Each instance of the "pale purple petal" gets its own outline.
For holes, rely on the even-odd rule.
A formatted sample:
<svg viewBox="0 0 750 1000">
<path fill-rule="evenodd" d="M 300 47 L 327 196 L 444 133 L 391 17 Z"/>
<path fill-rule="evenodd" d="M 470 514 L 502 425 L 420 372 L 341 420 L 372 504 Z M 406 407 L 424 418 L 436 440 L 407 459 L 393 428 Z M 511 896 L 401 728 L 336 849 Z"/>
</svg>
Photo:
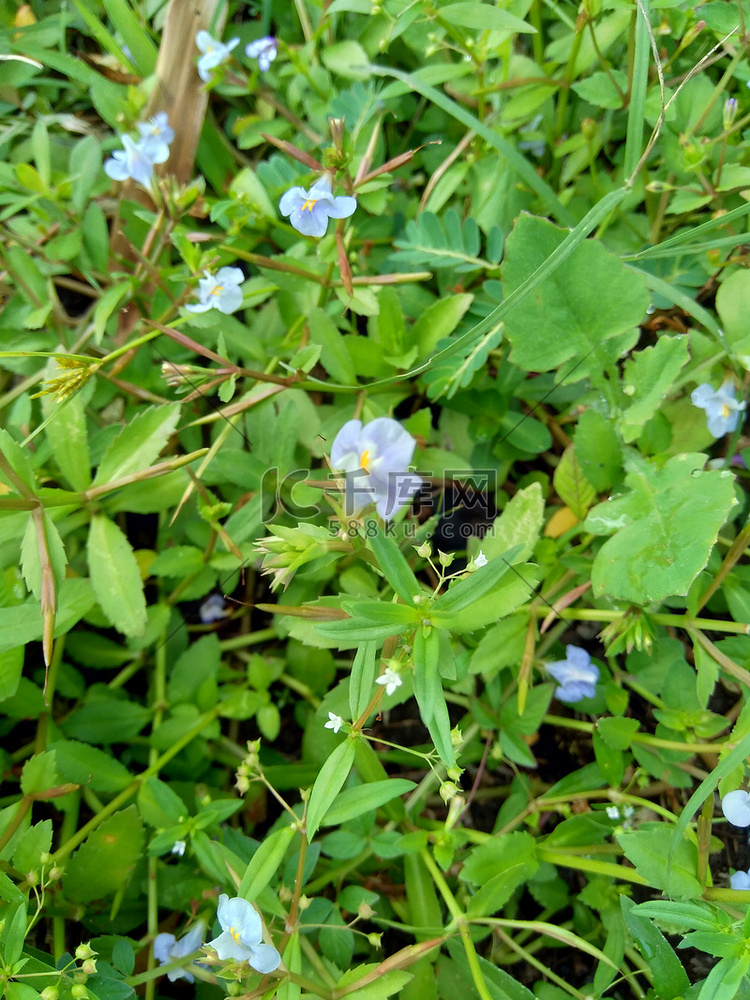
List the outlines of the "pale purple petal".
<svg viewBox="0 0 750 1000">
<path fill-rule="evenodd" d="M 240 268 L 228 266 L 224 266 L 218 270 L 215 276 L 217 283 L 225 286 L 233 284 L 238 285 L 242 284 L 245 280 L 243 272 Z"/>
<path fill-rule="evenodd" d="M 344 424 L 336 436 L 332 445 L 330 458 L 333 469 L 340 469 L 344 471 L 355 471 L 359 466 L 359 457 L 361 453 L 360 440 L 363 425 L 360 420 L 352 419 Z M 352 455 L 357 464 L 350 468 Z"/>
<path fill-rule="evenodd" d="M 210 48 L 215 47 L 216 43 L 210 33 L 204 30 L 200 30 L 196 35 L 195 41 L 198 48 L 203 52 L 207 52 Z"/>
<path fill-rule="evenodd" d="M 281 957 L 278 951 L 272 946 L 263 943 L 250 947 L 251 954 L 248 959 L 249 964 L 257 971 L 263 974 L 269 973 L 277 969 L 281 962 Z"/>
<path fill-rule="evenodd" d="M 191 304 L 187 304 L 183 307 L 189 312 L 196 313 L 203 313 L 208 311 L 214 307 L 211 303 L 204 303 L 200 302 L 198 303 Z"/>
<path fill-rule="evenodd" d="M 107 159 L 103 164 L 103 168 L 105 172 L 110 178 L 121 182 L 127 180 L 130 176 L 127 162 L 124 161 L 125 154 L 121 151 L 116 151 L 111 158 Z"/>
<path fill-rule="evenodd" d="M 279 204 L 279 209 L 282 215 L 287 216 L 300 207 L 307 199 L 307 193 L 303 188 L 296 186 L 287 191 L 281 198 Z"/>
<path fill-rule="evenodd" d="M 304 209 L 301 207 L 293 212 L 290 217 L 290 222 L 292 226 L 304 235 L 311 236 L 319 238 L 325 235 L 328 223 L 328 216 L 321 206 L 317 205 L 313 205 L 311 209 Z"/>
<path fill-rule="evenodd" d="M 333 205 L 326 209 L 328 216 L 334 219 L 341 219 L 350 217 L 355 212 L 357 205 L 356 198 L 347 196 L 338 196 L 333 199 Z"/>
<path fill-rule="evenodd" d="M 567 662 L 581 671 L 586 671 L 590 669 L 591 658 L 589 653 L 585 650 L 569 643 L 566 647 L 566 654 Z"/>
<path fill-rule="evenodd" d="M 244 296 L 241 288 L 236 285 L 231 285 L 224 288 L 222 292 L 217 297 L 216 308 L 222 313 L 228 315 L 233 313 L 242 306 Z"/>
<path fill-rule="evenodd" d="M 721 807 L 724 815 L 733 825 L 740 827 L 746 827 L 750 826 L 750 795 L 747 791 L 738 789 L 730 792 L 722 799 Z"/>
<path fill-rule="evenodd" d="M 160 933 L 154 938 L 153 947 L 154 956 L 161 965 L 171 962 L 170 953 L 173 947 L 176 943 L 176 939 L 174 935 L 167 933 Z"/>
</svg>

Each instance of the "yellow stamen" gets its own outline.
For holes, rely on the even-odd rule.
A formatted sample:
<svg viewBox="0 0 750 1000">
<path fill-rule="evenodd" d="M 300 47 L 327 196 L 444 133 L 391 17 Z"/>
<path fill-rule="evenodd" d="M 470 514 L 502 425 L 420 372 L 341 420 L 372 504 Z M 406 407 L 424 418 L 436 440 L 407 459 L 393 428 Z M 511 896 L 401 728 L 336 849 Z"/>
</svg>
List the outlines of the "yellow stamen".
<svg viewBox="0 0 750 1000">
<path fill-rule="evenodd" d="M 224 289 L 222 285 L 218 285 L 213 289 L 211 290 L 210 294 L 213 295 L 218 295 L 222 293 Z"/>
<path fill-rule="evenodd" d="M 730 416 L 730 410 L 727 404 L 723 402 L 721 412 L 722 417 L 727 418 Z"/>
<path fill-rule="evenodd" d="M 370 453 L 369 449 L 365 449 L 362 453 L 360 460 L 360 466 L 363 470 L 367 470 L 370 460 Z"/>
<path fill-rule="evenodd" d="M 312 211 L 317 202 L 317 199 L 308 199 L 302 204 L 301 209 L 302 211 L 307 210 Z"/>
<path fill-rule="evenodd" d="M 236 942 L 241 943 L 240 934 L 238 931 L 235 931 L 234 927 L 230 927 L 229 931 L 231 936 Z"/>
</svg>

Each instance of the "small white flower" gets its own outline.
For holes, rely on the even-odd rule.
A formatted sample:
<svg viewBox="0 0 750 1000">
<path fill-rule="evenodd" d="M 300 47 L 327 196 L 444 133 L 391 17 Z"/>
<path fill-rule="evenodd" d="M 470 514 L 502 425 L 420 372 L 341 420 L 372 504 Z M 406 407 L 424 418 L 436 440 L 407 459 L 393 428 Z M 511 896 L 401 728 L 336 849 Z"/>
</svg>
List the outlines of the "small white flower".
<svg viewBox="0 0 750 1000">
<path fill-rule="evenodd" d="M 171 850 L 171 853 L 180 856 L 184 856 L 186 848 L 186 842 L 182 840 L 176 840 Z"/>
<path fill-rule="evenodd" d="M 620 811 L 618 807 L 614 805 L 606 807 L 606 813 L 608 817 L 613 820 L 617 820 L 620 819 Z"/>
<path fill-rule="evenodd" d="M 750 795 L 747 791 L 738 789 L 730 792 L 722 799 L 721 805 L 724 816 L 734 825 L 738 827 L 746 827 L 750 826 Z"/>
<path fill-rule="evenodd" d="M 383 674 L 376 679 L 376 683 L 385 686 L 385 691 L 387 695 L 392 695 L 403 682 L 401 676 L 389 667 Z"/>
<path fill-rule="evenodd" d="M 167 113 L 162 111 L 158 113 L 146 122 L 137 123 L 137 128 L 141 137 L 139 144 L 141 148 L 152 156 L 155 163 L 167 162 L 169 152 L 169 146 L 175 136 L 174 130 L 169 126 Z"/>
<path fill-rule="evenodd" d="M 474 564 L 476 568 L 481 568 L 487 565 L 488 561 L 487 557 L 480 551 L 474 560 Z"/>
<path fill-rule="evenodd" d="M 329 720 L 324 724 L 324 728 L 331 729 L 334 733 L 338 733 L 344 721 L 341 717 L 332 712 L 328 712 Z"/>
<path fill-rule="evenodd" d="M 153 946 L 154 956 L 161 965 L 165 965 L 189 955 L 201 947 L 203 937 L 206 927 L 204 920 L 198 920 L 187 933 L 178 942 L 173 934 L 165 933 L 158 934 L 154 940 Z M 192 973 L 180 968 L 175 968 L 166 973 L 168 978 L 172 982 L 182 978 L 193 984 L 194 980 Z"/>
<path fill-rule="evenodd" d="M 209 82 L 212 78 L 211 70 L 216 68 L 229 58 L 232 49 L 239 44 L 239 38 L 234 38 L 225 44 L 213 38 L 207 31 L 202 30 L 197 33 L 195 41 L 197 46 L 203 54 L 198 58 L 198 72 L 203 82 Z"/>
<path fill-rule="evenodd" d="M 219 593 L 213 593 L 199 606 L 199 615 L 200 619 L 203 624 L 209 624 L 223 619 L 229 616 L 230 612 L 226 608 L 224 599 Z"/>
<path fill-rule="evenodd" d="M 198 289 L 199 303 L 185 305 L 187 312 L 200 313 L 215 309 L 227 315 L 233 313 L 242 306 L 243 296 L 240 286 L 244 280 L 244 274 L 240 268 L 230 267 L 221 267 L 214 277 L 208 270 L 204 271 L 204 278 L 200 279 Z"/>
</svg>

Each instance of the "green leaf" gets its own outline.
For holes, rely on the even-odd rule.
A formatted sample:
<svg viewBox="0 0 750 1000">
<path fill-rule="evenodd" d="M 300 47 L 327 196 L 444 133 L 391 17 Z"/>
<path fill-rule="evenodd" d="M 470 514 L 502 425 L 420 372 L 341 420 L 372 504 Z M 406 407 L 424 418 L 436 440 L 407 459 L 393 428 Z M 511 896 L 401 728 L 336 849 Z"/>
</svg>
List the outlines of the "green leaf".
<svg viewBox="0 0 750 1000">
<path fill-rule="evenodd" d="M 687 336 L 674 337 L 662 336 L 654 346 L 632 354 L 625 364 L 624 379 L 624 391 L 633 401 L 621 418 L 621 427 L 624 440 L 630 442 L 638 438 L 645 423 L 651 418 L 670 389 L 677 376 L 688 360 Z"/>
<path fill-rule="evenodd" d="M 76 709 L 61 722 L 60 727 L 67 737 L 90 743 L 106 745 L 118 742 L 126 742 L 138 734 L 150 720 L 151 712 L 146 708 L 136 703 L 117 699 L 110 696 L 91 700 L 86 704 Z"/>
<path fill-rule="evenodd" d="M 188 812 L 182 799 L 164 782 L 153 776 L 149 776 L 141 785 L 138 792 L 137 803 L 141 817 L 146 824 L 155 828 L 167 828 L 172 827 L 186 819 Z"/>
<path fill-rule="evenodd" d="M 608 72 L 596 72 L 589 77 L 572 84 L 572 89 L 585 100 L 598 107 L 614 110 L 624 107 L 627 97 L 628 82 L 626 73 L 616 69 Z M 616 80 L 620 90 L 614 85 Z"/>
<path fill-rule="evenodd" d="M 130 637 L 144 635 L 147 621 L 146 604 L 138 564 L 130 544 L 117 525 L 103 514 L 97 514 L 92 517 L 87 549 L 91 580 L 98 603 L 113 625 L 121 632 Z"/>
<path fill-rule="evenodd" d="M 103 0 L 106 9 L 118 32 L 123 38 L 138 71 L 143 76 L 149 76 L 155 71 L 158 52 L 156 47 L 144 27 L 136 17 L 126 0 Z"/>
<path fill-rule="evenodd" d="M 220 667 L 221 651 L 218 637 L 214 633 L 202 637 L 192 644 L 179 656 L 170 673 L 167 694 L 170 702 L 196 704 L 202 712 L 209 710 L 216 703 L 216 681 Z"/>
<path fill-rule="evenodd" d="M 24 765 L 21 777 L 21 789 L 24 794 L 29 794 L 37 792 L 42 792 L 54 787 L 58 784 L 58 774 L 56 768 L 56 757 L 54 752 L 48 750 L 29 758 Z"/>
<path fill-rule="evenodd" d="M 0 651 L 0 702 L 15 695 L 17 691 L 22 676 L 24 657 L 24 645 Z"/>
<path fill-rule="evenodd" d="M 428 388 L 428 396 L 434 400 L 445 394 L 450 400 L 460 388 L 467 387 L 471 382 L 475 373 L 485 365 L 490 352 L 498 346 L 503 337 L 503 323 L 500 322 L 473 340 L 465 344 L 462 337 L 454 343 L 448 340 L 445 349 L 441 351 L 438 359 L 434 360 L 423 378 Z"/>
<path fill-rule="evenodd" d="M 175 403 L 154 407 L 150 407 L 140 412 L 129 422 L 109 445 L 103 457 L 94 479 L 94 485 L 103 485 L 148 468 L 166 445 L 177 424 L 180 414 L 180 403 Z"/>
<path fill-rule="evenodd" d="M 584 519 L 589 508 L 596 497 L 595 490 L 583 474 L 577 458 L 574 445 L 570 445 L 565 451 L 559 461 L 553 476 L 553 484 L 557 493 L 579 521 Z"/>
<path fill-rule="evenodd" d="M 369 537 L 369 544 L 387 581 L 397 595 L 409 606 L 413 606 L 414 596 L 421 594 L 421 589 L 405 557 L 395 542 L 391 539 L 385 536 L 379 526 L 375 525 L 376 529 L 375 533 Z"/>
<path fill-rule="evenodd" d="M 369 62 L 366 52 L 359 43 L 352 40 L 347 40 L 327 45 L 322 49 L 322 60 L 327 69 L 336 74 L 345 78 L 364 79 L 369 76 Z"/>
<path fill-rule="evenodd" d="M 620 906 L 627 926 L 650 970 L 653 980 L 653 986 L 657 995 L 665 996 L 685 994 L 690 984 L 688 977 L 683 966 L 668 941 L 652 921 L 646 918 L 632 900 L 620 895 Z"/>
<path fill-rule="evenodd" d="M 28 456 L 5 429 L 0 428 L 0 451 L 12 468 L 18 478 L 22 480 L 29 490 L 33 493 L 36 487 L 34 471 Z M 12 479 L 0 468 L 0 484 L 7 486 L 11 493 L 18 495 L 19 491 Z"/>
<path fill-rule="evenodd" d="M 535 482 L 520 490 L 511 498 L 502 512 L 495 520 L 484 538 L 478 546 L 489 561 L 499 557 L 504 558 L 514 564 L 524 562 L 529 559 L 540 536 L 544 513 L 544 498 L 540 483 Z M 516 555 L 508 560 L 508 552 L 517 550 Z"/>
<path fill-rule="evenodd" d="M 107 322 L 124 299 L 130 296 L 133 290 L 130 282 L 121 282 L 111 286 L 102 294 L 97 303 L 94 311 L 93 322 L 95 340 L 98 345 L 104 336 Z"/>
<path fill-rule="evenodd" d="M 718 471 L 702 471 L 706 456 L 700 454 L 681 454 L 671 458 L 660 468 L 644 459 L 632 457 L 627 461 L 630 469 L 625 481 L 628 492 L 593 508 L 584 524 L 584 529 L 595 534 L 614 534 L 601 548 L 595 558 L 592 573 L 594 593 L 639 604 L 661 601 L 669 596 L 686 594 L 693 580 L 706 564 L 720 528 L 736 501 L 731 473 Z"/>
<path fill-rule="evenodd" d="M 256 900 L 261 891 L 268 886 L 276 873 L 297 831 L 291 826 L 287 826 L 275 831 L 265 838 L 253 855 L 244 872 L 237 894 L 252 903 Z"/>
<path fill-rule="evenodd" d="M 421 627 L 416 630 L 413 646 L 413 655 L 414 673 L 413 680 L 414 692 L 419 708 L 421 718 L 425 725 L 431 721 L 440 702 L 444 702 L 444 698 L 439 669 L 439 658 L 440 650 L 439 637 L 436 630 Z"/>
<path fill-rule="evenodd" d="M 449 627 L 445 618 L 463 611 L 490 592 L 494 588 L 509 569 L 521 546 L 515 546 L 502 554 L 497 556 L 483 566 L 464 578 L 451 582 L 447 591 L 433 603 L 430 614 L 431 621 L 438 626 Z"/>
<path fill-rule="evenodd" d="M 13 853 L 12 860 L 13 866 L 22 873 L 27 873 L 33 870 L 39 871 L 41 855 L 50 852 L 52 843 L 52 820 L 44 820 L 31 826 L 25 833 L 23 838 L 17 843 Z"/>
<path fill-rule="evenodd" d="M 55 459 L 64 479 L 74 491 L 85 491 L 91 484 L 91 477 L 89 451 L 83 395 L 79 392 L 61 402 L 54 402 L 51 395 L 41 396 L 42 412 L 46 421 L 45 434 L 50 444 Z M 52 375 L 55 366 L 48 367 L 48 377 Z"/>
<path fill-rule="evenodd" d="M 126 809 L 116 813 L 107 819 L 91 833 L 83 844 L 67 862 L 63 884 L 65 898 L 73 902 L 84 903 L 107 896 L 126 886 L 136 864 L 142 856 L 144 837 L 143 825 L 134 804 Z"/>
<path fill-rule="evenodd" d="M 536 29 L 525 21 L 510 14 L 502 8 L 482 3 L 483 2 L 458 2 L 439 9 L 439 17 L 451 24 L 483 31 L 492 30 L 515 33 L 536 33 Z"/>
<path fill-rule="evenodd" d="M 49 744 L 48 749 L 55 752 L 58 773 L 61 780 L 86 786 L 96 793 L 112 793 L 121 791 L 133 781 L 133 776 L 124 765 L 110 754 L 104 752 L 95 747 L 73 740 L 59 740 Z"/>
<path fill-rule="evenodd" d="M 387 780 L 374 782 L 345 789 L 338 794 L 321 822 L 321 826 L 337 826 L 377 808 L 410 791 L 416 787 L 415 783 L 406 779 L 391 778 Z"/>
<path fill-rule="evenodd" d="M 32 599 L 23 604 L 12 608 L 0 608 L 0 653 L 41 639 L 43 627 L 40 604 Z M 89 611 L 95 602 L 94 595 L 89 581 L 81 579 L 64 579 L 58 595 L 58 612 L 56 617 L 55 636 L 66 633 L 79 619 Z"/>
<path fill-rule="evenodd" d="M 48 586 L 48 581 L 43 579 L 40 557 L 40 549 L 46 549 L 52 569 L 52 585 L 55 596 L 63 582 L 67 560 L 64 546 L 57 529 L 47 513 L 43 511 L 44 538 L 40 538 L 41 530 L 36 519 L 30 516 L 21 546 L 21 566 L 25 582 L 37 601 L 42 601 L 43 590 Z"/>
<path fill-rule="evenodd" d="M 321 362 L 332 377 L 339 382 L 348 385 L 357 385 L 357 375 L 344 338 L 328 315 L 320 309 L 316 308 L 310 311 L 308 320 L 312 344 L 319 345 L 321 349 Z"/>
<path fill-rule="evenodd" d="M 426 358 L 435 348 L 439 340 L 448 337 L 453 332 L 473 301 L 473 295 L 467 293 L 445 296 L 430 304 L 413 325 L 410 332 L 410 340 L 418 346 L 418 359 Z"/>
<path fill-rule="evenodd" d="M 726 276 L 720 285 L 716 295 L 716 309 L 720 318 L 726 341 L 732 352 L 746 369 L 750 370 L 750 332 L 748 328 L 747 319 L 750 309 L 750 273 L 742 268 Z"/>
<path fill-rule="evenodd" d="M 373 695 L 376 667 L 377 642 L 363 642 L 358 645 L 352 665 L 349 684 L 349 705 L 352 719 L 357 720 L 366 709 Z"/>
<path fill-rule="evenodd" d="M 622 475 L 622 451 L 619 439 L 612 423 L 603 415 L 592 409 L 586 409 L 578 419 L 575 434 L 575 452 L 581 471 L 597 492 L 597 493 L 609 492 Z"/>
<path fill-rule="evenodd" d="M 633 738 L 639 730 L 639 724 L 636 719 L 617 717 L 604 717 L 598 720 L 597 729 L 603 740 L 613 749 L 622 750 L 629 748 Z"/>
<path fill-rule="evenodd" d="M 683 899 L 699 896 L 702 891 L 702 887 L 697 877 L 698 855 L 697 847 L 686 839 L 681 840 L 677 848 L 670 855 L 673 827 L 665 823 L 654 823 L 646 822 L 636 831 L 618 833 L 616 838 L 626 856 L 633 864 L 640 875 L 647 879 L 652 887 L 663 890 L 672 897 Z M 671 864 L 666 863 L 669 857 Z"/>
<path fill-rule="evenodd" d="M 348 776 L 354 761 L 355 749 L 353 740 L 347 739 L 336 747 L 323 765 L 313 786 L 309 800 L 307 818 L 307 840 L 311 843 L 323 818 L 341 789 Z"/>
<path fill-rule="evenodd" d="M 464 273 L 480 269 L 494 269 L 498 261 L 491 262 L 478 256 L 481 248 L 480 229 L 470 216 L 462 221 L 456 210 L 449 209 L 441 218 L 430 212 L 420 212 L 414 220 L 407 222 L 403 236 L 394 240 L 394 245 L 400 250 L 389 258 L 400 269 L 405 270 L 404 263 L 415 267 L 450 268 L 456 273 Z"/>
<path fill-rule="evenodd" d="M 577 381 L 587 376 L 601 378 L 601 373 L 615 362 L 621 351 L 621 335 L 635 329 L 641 321 L 649 304 L 643 276 L 629 269 L 593 238 L 575 245 L 554 271 L 507 314 L 504 333 L 514 348 L 510 360 L 526 371 L 546 371 L 561 369 L 561 382 Z M 546 220 L 522 214 L 507 240 L 503 272 L 506 298 L 525 283 L 530 275 L 551 257 L 569 235 Z"/>
</svg>

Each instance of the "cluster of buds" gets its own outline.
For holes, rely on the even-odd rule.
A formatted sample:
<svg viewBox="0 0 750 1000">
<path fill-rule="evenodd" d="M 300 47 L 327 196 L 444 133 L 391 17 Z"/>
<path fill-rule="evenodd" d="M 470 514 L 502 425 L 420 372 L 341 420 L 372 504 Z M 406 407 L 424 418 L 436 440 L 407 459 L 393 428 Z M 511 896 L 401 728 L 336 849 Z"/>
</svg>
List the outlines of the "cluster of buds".
<svg viewBox="0 0 750 1000">
<path fill-rule="evenodd" d="M 89 362 L 81 359 L 60 356 L 56 358 L 56 364 L 61 373 L 55 377 L 46 380 L 43 389 L 31 398 L 37 398 L 43 395 L 51 394 L 59 401 L 63 401 L 77 393 L 96 372 L 99 367 L 99 363 L 93 361 Z"/>
<path fill-rule="evenodd" d="M 235 786 L 242 795 L 246 794 L 250 787 L 251 783 L 260 772 L 259 751 L 261 742 L 259 739 L 254 741 L 248 741 L 247 744 L 248 753 L 237 769 Z"/>
<path fill-rule="evenodd" d="M 271 587 L 274 591 L 280 587 L 286 588 L 296 572 L 304 565 L 333 551 L 351 551 L 351 543 L 340 539 L 332 538 L 326 528 L 308 523 L 301 523 L 295 528 L 274 525 L 269 528 L 272 534 L 256 542 L 255 550 L 263 556 L 262 573 L 273 577 Z"/>
<path fill-rule="evenodd" d="M 614 656 L 624 650 L 629 653 L 634 647 L 638 650 L 650 654 L 653 647 L 653 628 L 646 614 L 641 608 L 631 607 L 620 617 L 609 623 L 600 633 L 599 637 L 607 649 L 608 655 Z"/>
</svg>

